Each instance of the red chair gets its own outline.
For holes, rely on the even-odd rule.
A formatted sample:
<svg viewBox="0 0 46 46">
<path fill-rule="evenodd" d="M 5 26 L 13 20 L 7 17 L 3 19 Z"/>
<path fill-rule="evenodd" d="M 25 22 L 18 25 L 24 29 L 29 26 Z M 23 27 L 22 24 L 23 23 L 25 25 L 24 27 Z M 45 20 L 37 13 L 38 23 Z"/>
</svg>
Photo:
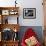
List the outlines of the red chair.
<svg viewBox="0 0 46 46">
<path fill-rule="evenodd" d="M 23 38 L 22 39 L 21 46 L 27 46 L 25 42 L 25 40 L 33 36 L 37 39 L 36 37 L 37 37 L 36 33 L 31 29 L 33 28 L 28 28 L 25 33 Z M 34 46 L 41 46 L 40 42 L 37 40 L 38 41 L 36 45 Z"/>
</svg>

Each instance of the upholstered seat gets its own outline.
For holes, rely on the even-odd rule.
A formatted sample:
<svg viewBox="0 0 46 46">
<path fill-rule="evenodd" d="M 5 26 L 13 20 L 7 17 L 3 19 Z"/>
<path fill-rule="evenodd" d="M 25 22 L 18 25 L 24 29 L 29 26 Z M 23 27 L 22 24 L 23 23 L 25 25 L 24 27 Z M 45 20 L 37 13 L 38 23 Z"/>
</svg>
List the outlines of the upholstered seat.
<svg viewBox="0 0 46 46">
<path fill-rule="evenodd" d="M 21 45 L 24 46 L 33 46 L 34 43 L 34 46 L 41 46 L 41 45 L 38 39 L 37 38 L 37 34 L 32 30 L 34 29 L 31 28 L 27 29 L 25 33 L 23 38 L 22 39 Z M 34 41 L 33 42 L 33 40 L 34 40 Z M 28 45 L 28 43 L 29 43 L 29 44 Z"/>
</svg>

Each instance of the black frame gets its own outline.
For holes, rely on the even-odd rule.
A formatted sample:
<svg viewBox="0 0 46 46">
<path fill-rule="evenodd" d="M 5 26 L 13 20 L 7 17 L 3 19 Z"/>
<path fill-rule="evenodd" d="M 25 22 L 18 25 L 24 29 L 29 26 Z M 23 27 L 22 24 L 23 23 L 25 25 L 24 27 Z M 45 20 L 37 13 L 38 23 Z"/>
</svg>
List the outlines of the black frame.
<svg viewBox="0 0 46 46">
<path fill-rule="evenodd" d="M 26 19 L 35 19 L 36 17 L 36 8 L 23 8 L 23 18 Z"/>
</svg>

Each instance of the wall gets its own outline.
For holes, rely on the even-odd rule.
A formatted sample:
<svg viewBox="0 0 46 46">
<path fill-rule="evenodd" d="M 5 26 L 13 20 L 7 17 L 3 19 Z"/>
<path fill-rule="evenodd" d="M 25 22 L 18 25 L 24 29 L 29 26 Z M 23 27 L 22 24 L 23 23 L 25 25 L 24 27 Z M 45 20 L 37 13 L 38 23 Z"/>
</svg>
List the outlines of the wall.
<svg viewBox="0 0 46 46">
<path fill-rule="evenodd" d="M 19 21 L 20 25 L 25 26 L 43 26 L 43 11 L 42 0 L 27 0 L 23 1 L 21 0 L 20 3 L 21 3 L 20 10 L 20 19 L 19 17 L 20 21 L 20 23 Z M 23 19 L 23 8 L 36 8 L 36 19 Z"/>
<path fill-rule="evenodd" d="M 20 0 L 22 1 L 18 0 L 17 1 L 18 4 L 16 5 L 19 6 L 19 16 L 20 14 L 19 20 L 19 24 L 22 26 L 43 26 L 44 22 L 43 24 L 43 11 L 42 0 Z M 36 19 L 23 19 L 23 8 L 36 8 Z M 14 1 L 16 0 L 8 0 L 10 1 L 6 0 L 0 0 L 0 6 L 4 7 L 5 5 L 5 7 L 9 6 L 7 7 L 11 6 L 15 6 L 15 5 Z M 11 18 L 12 18 L 12 17 L 11 16 Z M 9 20 L 10 20 L 10 19 L 9 18 Z"/>
</svg>

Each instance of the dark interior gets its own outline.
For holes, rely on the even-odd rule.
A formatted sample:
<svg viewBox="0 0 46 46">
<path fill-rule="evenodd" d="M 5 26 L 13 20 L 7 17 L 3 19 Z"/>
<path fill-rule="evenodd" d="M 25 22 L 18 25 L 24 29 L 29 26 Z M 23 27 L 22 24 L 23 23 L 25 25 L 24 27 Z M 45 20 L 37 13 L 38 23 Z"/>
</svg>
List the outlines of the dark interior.
<svg viewBox="0 0 46 46">
<path fill-rule="evenodd" d="M 8 30 L 3 30 L 2 32 L 2 36 L 1 36 L 3 41 L 4 41 L 15 40 L 13 39 L 17 40 L 18 38 L 18 33 L 13 31 L 14 30 L 8 29 L 10 30 L 6 29 Z"/>
</svg>

